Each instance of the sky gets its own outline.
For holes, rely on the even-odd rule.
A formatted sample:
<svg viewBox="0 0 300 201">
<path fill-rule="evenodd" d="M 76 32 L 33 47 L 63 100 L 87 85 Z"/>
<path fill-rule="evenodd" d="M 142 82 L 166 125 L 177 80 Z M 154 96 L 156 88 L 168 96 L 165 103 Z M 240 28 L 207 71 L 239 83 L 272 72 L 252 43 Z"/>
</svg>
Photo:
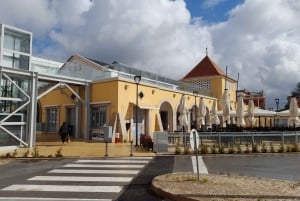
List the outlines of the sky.
<svg viewBox="0 0 300 201">
<path fill-rule="evenodd" d="M 209 57 L 213 60 L 225 71 L 226 65 L 228 68 L 228 74 L 232 79 L 237 79 L 239 74 L 238 88 L 256 92 L 263 90 L 267 100 L 266 108 L 276 108 L 275 97 L 280 99 L 279 108 L 283 108 L 286 102 L 286 98 L 297 85 L 300 75 L 300 22 L 300 0 L 186 0 L 63 0 L 1 0 L 0 5 L 0 22 L 33 32 L 33 55 L 45 57 L 65 62 L 72 54 L 78 54 L 101 61 L 109 63 L 116 61 L 144 70 L 154 72 L 173 79 L 181 79 L 205 56 L 207 47 Z"/>
</svg>

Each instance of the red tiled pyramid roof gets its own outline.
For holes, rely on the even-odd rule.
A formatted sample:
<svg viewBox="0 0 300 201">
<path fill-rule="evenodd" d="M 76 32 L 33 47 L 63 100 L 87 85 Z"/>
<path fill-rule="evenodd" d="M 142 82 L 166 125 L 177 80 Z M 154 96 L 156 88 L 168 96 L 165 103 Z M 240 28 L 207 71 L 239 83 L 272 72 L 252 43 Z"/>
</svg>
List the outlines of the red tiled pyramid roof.
<svg viewBox="0 0 300 201">
<path fill-rule="evenodd" d="M 223 70 L 206 55 L 185 77 L 182 80 L 199 77 L 216 76 L 226 76 L 226 75 Z"/>
</svg>

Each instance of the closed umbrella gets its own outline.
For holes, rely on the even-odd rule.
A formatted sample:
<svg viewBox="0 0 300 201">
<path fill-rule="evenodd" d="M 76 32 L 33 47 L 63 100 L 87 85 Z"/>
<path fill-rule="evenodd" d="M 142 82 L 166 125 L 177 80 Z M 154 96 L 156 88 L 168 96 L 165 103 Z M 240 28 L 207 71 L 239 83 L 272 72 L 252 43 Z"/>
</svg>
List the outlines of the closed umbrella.
<svg viewBox="0 0 300 201">
<path fill-rule="evenodd" d="M 180 101 L 179 110 L 179 124 L 183 129 L 184 132 L 186 130 L 184 129 L 188 127 L 188 114 L 185 104 L 185 97 L 183 94 Z"/>
<path fill-rule="evenodd" d="M 202 97 L 199 102 L 198 119 L 197 117 L 198 123 L 197 121 L 198 125 L 201 125 L 201 129 L 205 124 L 206 108 L 206 106 Z"/>
<path fill-rule="evenodd" d="M 237 109 L 236 113 L 237 119 L 236 125 L 239 127 L 243 127 L 245 126 L 244 113 L 244 106 L 243 97 L 240 97 L 238 98 Z"/>
<path fill-rule="evenodd" d="M 226 121 L 226 124 L 230 124 L 230 101 L 229 94 L 227 89 L 225 89 L 223 95 L 223 96 L 221 100 L 222 109 L 223 113 L 222 117 L 223 119 L 223 125 Z"/>
<path fill-rule="evenodd" d="M 298 107 L 297 101 L 295 97 L 292 97 L 290 101 L 289 112 L 288 125 L 291 126 L 295 126 L 293 127 L 299 126 L 299 121 L 298 114 L 299 116 Z"/>
<path fill-rule="evenodd" d="M 256 121 L 254 117 L 254 110 L 255 108 L 253 100 L 251 100 L 253 99 L 249 100 L 248 107 L 248 118 L 249 124 L 252 128 L 255 124 L 255 120 Z"/>
<path fill-rule="evenodd" d="M 213 125 L 219 125 L 220 123 L 220 122 L 219 118 L 217 114 L 218 112 L 217 106 L 217 102 L 218 101 L 214 100 L 212 105 L 212 109 L 211 122 Z"/>
</svg>

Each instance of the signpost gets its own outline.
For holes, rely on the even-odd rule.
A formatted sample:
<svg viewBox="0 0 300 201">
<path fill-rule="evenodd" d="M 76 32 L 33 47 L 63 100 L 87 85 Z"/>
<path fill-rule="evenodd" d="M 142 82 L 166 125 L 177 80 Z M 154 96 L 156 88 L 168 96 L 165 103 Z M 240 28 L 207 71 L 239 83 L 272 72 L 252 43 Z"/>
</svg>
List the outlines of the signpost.
<svg viewBox="0 0 300 201">
<path fill-rule="evenodd" d="M 193 151 L 194 149 L 196 152 L 196 159 L 197 175 L 197 181 L 199 181 L 199 171 L 198 156 L 199 139 L 199 137 L 198 133 L 196 129 L 192 129 L 190 133 L 190 145 Z"/>
</svg>

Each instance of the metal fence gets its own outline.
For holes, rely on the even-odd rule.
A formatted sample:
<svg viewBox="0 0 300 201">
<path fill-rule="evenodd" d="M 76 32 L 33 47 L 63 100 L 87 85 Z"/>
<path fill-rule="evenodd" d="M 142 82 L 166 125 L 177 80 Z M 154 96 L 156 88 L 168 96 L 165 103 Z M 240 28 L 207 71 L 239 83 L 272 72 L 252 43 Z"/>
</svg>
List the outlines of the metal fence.
<svg viewBox="0 0 300 201">
<path fill-rule="evenodd" d="M 272 148 L 276 147 L 277 151 L 272 150 L 272 151 L 276 152 L 280 152 L 280 147 L 291 146 L 297 146 L 298 147 L 300 131 L 280 131 L 276 132 L 199 132 L 199 148 L 204 146 L 210 150 L 210 153 L 214 151 L 211 149 L 216 149 L 220 150 L 226 148 L 228 153 L 228 149 L 244 149 L 244 151 L 250 147 L 252 152 L 255 147 L 260 147 L 260 149 L 266 149 L 266 152 L 270 152 Z M 172 147 L 179 147 L 185 149 L 190 147 L 190 138 L 189 140 L 190 133 L 176 132 L 168 132 L 168 145 L 172 153 Z"/>
</svg>

